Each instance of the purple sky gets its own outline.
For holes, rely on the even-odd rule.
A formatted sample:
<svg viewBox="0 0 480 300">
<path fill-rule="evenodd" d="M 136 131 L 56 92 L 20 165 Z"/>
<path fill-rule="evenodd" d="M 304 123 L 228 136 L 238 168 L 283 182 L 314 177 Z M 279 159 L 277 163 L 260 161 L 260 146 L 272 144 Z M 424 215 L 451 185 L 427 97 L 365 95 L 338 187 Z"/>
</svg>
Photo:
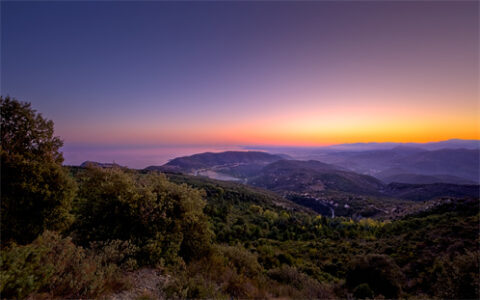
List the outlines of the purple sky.
<svg viewBox="0 0 480 300">
<path fill-rule="evenodd" d="M 26 101 L 56 123 L 56 131 L 66 142 L 66 157 L 70 149 L 79 149 L 123 146 L 150 147 L 157 145 L 204 145 L 208 146 L 260 144 L 283 145 L 318 145 L 347 142 L 386 141 L 405 141 L 422 142 L 452 138 L 479 138 L 478 70 L 479 36 L 479 3 L 475 1 L 393 1 L 272 2 L 49 2 L 2 2 L 1 73 L 1 93 Z"/>
</svg>

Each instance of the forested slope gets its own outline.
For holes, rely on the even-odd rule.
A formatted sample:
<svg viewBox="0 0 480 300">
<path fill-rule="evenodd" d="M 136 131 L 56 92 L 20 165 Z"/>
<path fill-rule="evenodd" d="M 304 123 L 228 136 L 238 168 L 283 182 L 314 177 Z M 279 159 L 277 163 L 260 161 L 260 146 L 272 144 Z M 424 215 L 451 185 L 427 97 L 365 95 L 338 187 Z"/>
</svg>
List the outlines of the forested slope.
<svg viewBox="0 0 480 300">
<path fill-rule="evenodd" d="M 362 218 L 355 220 L 348 217 L 327 218 L 270 192 L 238 184 L 176 174 L 132 170 L 115 166 L 104 168 L 94 165 L 72 168 L 62 167 L 61 141 L 53 136 L 53 124 L 31 109 L 30 105 L 8 98 L 2 99 L 2 141 L 1 145 L 2 181 L 2 228 L 0 288 L 2 298 L 98 298 L 133 289 L 132 274 L 157 273 L 166 278 L 148 294 L 136 295 L 145 298 L 275 298 L 316 299 L 381 297 L 390 298 L 404 297 L 477 299 L 479 282 L 479 208 L 478 197 L 442 199 L 412 214 L 385 221 Z M 18 134 L 20 128 L 27 128 L 31 134 L 23 136 Z"/>
</svg>

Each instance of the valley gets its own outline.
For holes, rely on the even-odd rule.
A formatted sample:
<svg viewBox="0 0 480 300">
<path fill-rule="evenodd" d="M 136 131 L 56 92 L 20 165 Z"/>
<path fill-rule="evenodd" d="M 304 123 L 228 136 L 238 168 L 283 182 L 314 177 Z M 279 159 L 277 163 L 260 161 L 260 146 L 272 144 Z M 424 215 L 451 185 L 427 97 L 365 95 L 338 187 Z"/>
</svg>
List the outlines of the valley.
<svg viewBox="0 0 480 300">
<path fill-rule="evenodd" d="M 358 170 L 358 165 L 372 160 L 383 161 L 385 165 L 390 160 L 410 155 L 413 149 L 396 147 L 392 150 L 372 150 L 374 153 L 351 153 L 347 155 L 343 152 L 334 156 L 347 157 L 356 162 L 359 156 L 360 163 L 349 163 L 333 160 L 334 163 L 325 163 L 315 160 L 295 160 L 287 155 L 273 155 L 266 152 L 250 151 L 240 152 L 236 151 L 197 154 L 190 156 L 177 158 L 162 166 L 150 166 L 144 170 L 180 173 L 220 180 L 236 182 L 272 191 L 282 197 L 328 217 L 338 217 L 392 219 L 429 207 L 451 198 L 477 197 L 479 193 L 479 186 L 466 179 L 460 180 L 460 184 L 431 180 L 425 180 L 426 175 L 414 174 L 420 181 L 413 183 L 383 181 L 373 176 L 360 173 L 351 170 Z M 445 178 L 458 182 L 455 176 Z M 428 179 L 441 177 L 441 175 L 429 176 Z M 415 154 L 425 150 L 414 150 Z M 454 155 L 455 151 L 450 151 L 448 155 Z M 475 157 L 471 157 L 471 161 L 475 162 Z M 476 172 L 471 172 L 473 177 Z"/>
</svg>

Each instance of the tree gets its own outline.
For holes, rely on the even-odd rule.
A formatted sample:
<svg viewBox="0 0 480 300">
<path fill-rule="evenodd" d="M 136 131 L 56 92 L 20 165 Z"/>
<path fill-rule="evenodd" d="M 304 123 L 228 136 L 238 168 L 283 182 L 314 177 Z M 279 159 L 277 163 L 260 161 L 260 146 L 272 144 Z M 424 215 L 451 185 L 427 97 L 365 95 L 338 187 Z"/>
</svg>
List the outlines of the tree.
<svg viewBox="0 0 480 300">
<path fill-rule="evenodd" d="M 6 98 L 0 97 L 1 127 L 1 211 L 2 241 L 7 242 L 27 243 L 33 240 L 46 229 L 55 230 L 64 230 L 71 224 L 72 220 L 70 210 L 76 187 L 74 181 L 62 167 L 63 157 L 59 149 L 63 144 L 59 137 L 54 136 L 54 125 L 52 121 L 44 119 L 41 115 L 31 108 L 31 104 L 18 101 L 7 96 Z"/>
<path fill-rule="evenodd" d="M 62 154 L 59 150 L 63 145 L 62 140 L 58 137 L 54 136 L 54 123 L 50 120 L 44 119 L 41 114 L 32 109 L 30 103 L 20 102 L 7 96 L 6 98 L 0 97 L 1 109 L 1 143 L 2 151 L 9 155 L 21 155 L 26 159 L 34 161 L 54 162 L 60 164 L 64 161 Z"/>
<path fill-rule="evenodd" d="M 77 239 L 80 243 L 87 245 L 91 241 L 104 241 L 112 239 L 131 240 L 140 250 L 139 259 L 142 264 L 156 264 L 162 261 L 169 264 L 178 262 L 179 256 L 186 261 L 205 255 L 210 250 L 212 235 L 207 218 L 203 212 L 205 202 L 202 198 L 203 194 L 200 190 L 170 182 L 162 173 L 138 174 L 117 168 L 102 169 L 91 165 L 84 172 L 79 175 L 79 185 L 77 219 L 74 226 Z"/>
</svg>

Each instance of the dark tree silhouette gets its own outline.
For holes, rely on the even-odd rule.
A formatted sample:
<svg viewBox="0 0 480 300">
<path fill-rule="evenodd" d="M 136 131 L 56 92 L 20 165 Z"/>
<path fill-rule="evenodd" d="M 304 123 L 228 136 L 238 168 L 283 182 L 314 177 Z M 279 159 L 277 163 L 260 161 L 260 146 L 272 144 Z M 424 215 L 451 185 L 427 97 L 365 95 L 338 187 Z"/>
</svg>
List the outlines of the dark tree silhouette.
<svg viewBox="0 0 480 300">
<path fill-rule="evenodd" d="M 8 97 L 0 97 L 1 123 L 1 212 L 2 240 L 3 244 L 13 241 L 20 243 L 29 243 L 46 229 L 59 230 L 64 230 L 72 223 L 72 217 L 70 213 L 71 203 L 75 193 L 75 184 L 66 171 L 62 168 L 63 157 L 59 149 L 63 144 L 60 138 L 54 136 L 54 125 L 52 121 L 44 119 L 41 115 L 31 108 L 31 104 L 18 101 Z"/>
</svg>

